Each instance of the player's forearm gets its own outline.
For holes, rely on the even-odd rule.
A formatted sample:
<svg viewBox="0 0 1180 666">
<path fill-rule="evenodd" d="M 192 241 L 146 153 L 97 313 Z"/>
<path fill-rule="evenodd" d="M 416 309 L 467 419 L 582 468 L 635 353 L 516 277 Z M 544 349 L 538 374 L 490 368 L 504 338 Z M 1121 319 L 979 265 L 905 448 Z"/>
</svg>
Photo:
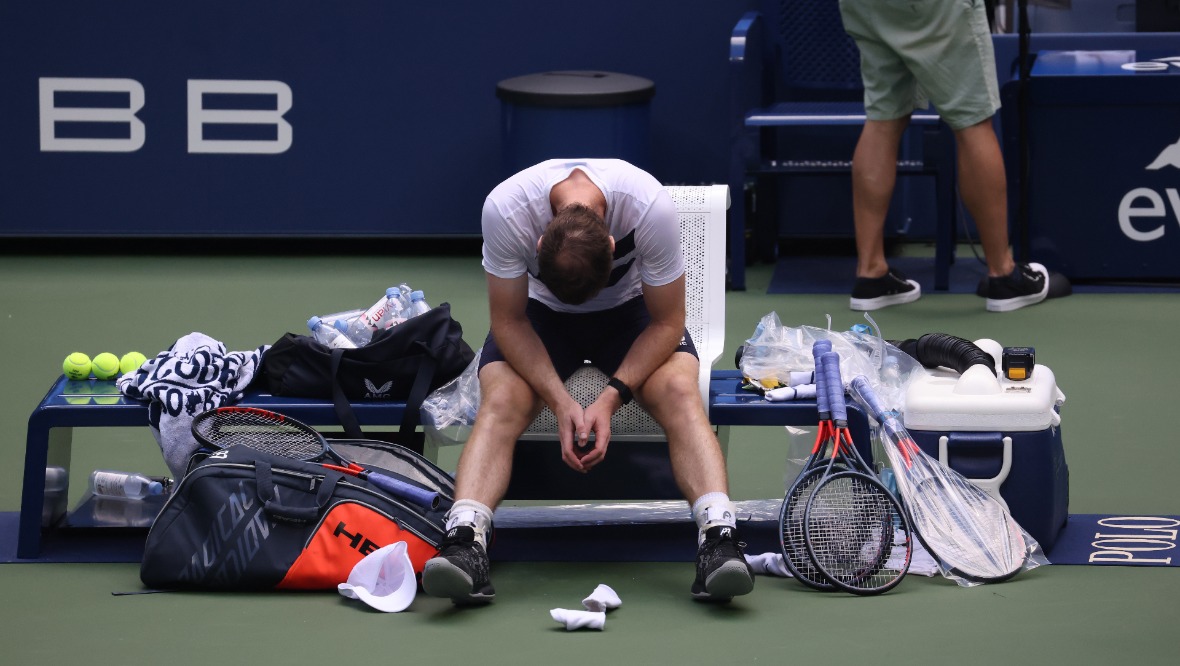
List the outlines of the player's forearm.
<svg viewBox="0 0 1180 666">
<path fill-rule="evenodd" d="M 684 331 L 683 322 L 678 326 L 672 323 L 652 321 L 635 341 L 614 376 L 628 386 L 632 391 L 636 391 L 658 367 L 664 364 L 680 344 Z"/>
<path fill-rule="evenodd" d="M 513 370 L 533 388 L 546 404 L 552 406 L 557 398 L 566 395 L 565 389 L 552 364 L 546 349 L 528 321 L 507 320 L 493 325 L 492 331 L 500 351 Z"/>
</svg>

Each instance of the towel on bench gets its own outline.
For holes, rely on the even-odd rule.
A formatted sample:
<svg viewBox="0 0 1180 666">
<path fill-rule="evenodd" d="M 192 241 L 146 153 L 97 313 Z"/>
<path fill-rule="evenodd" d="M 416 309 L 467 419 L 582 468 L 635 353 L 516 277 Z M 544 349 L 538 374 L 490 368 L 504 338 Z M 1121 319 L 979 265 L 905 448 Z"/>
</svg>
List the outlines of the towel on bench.
<svg viewBox="0 0 1180 666">
<path fill-rule="evenodd" d="M 123 375 L 116 382 L 122 394 L 129 398 L 148 402 L 148 423 L 161 449 L 164 459 L 174 478 L 179 479 L 185 475 L 190 457 L 199 447 L 191 432 L 192 419 L 199 413 L 239 401 L 250 382 L 268 345 L 249 351 L 227 353 L 222 343 L 202 333 L 194 332 L 178 339 L 171 347 L 145 362 L 137 371 Z"/>
</svg>

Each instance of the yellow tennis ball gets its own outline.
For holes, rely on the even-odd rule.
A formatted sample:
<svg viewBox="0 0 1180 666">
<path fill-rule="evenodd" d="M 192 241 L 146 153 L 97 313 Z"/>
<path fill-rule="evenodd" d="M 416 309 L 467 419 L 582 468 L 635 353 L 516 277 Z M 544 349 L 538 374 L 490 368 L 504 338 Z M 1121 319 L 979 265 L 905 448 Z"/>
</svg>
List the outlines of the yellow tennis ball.
<svg viewBox="0 0 1180 666">
<path fill-rule="evenodd" d="M 146 357 L 142 354 L 136 351 L 132 351 L 124 355 L 119 362 L 119 369 L 121 374 L 125 374 L 136 370 L 146 361 Z"/>
<path fill-rule="evenodd" d="M 113 354 L 108 352 L 104 352 L 95 356 L 92 361 L 92 370 L 95 376 L 101 380 L 108 380 L 116 377 L 119 373 L 119 367 L 120 363 L 119 358 Z"/>
<path fill-rule="evenodd" d="M 80 352 L 76 352 L 67 356 L 63 363 L 63 372 L 69 379 L 76 380 L 81 380 L 89 378 L 92 367 L 91 359 L 85 354 Z"/>
</svg>

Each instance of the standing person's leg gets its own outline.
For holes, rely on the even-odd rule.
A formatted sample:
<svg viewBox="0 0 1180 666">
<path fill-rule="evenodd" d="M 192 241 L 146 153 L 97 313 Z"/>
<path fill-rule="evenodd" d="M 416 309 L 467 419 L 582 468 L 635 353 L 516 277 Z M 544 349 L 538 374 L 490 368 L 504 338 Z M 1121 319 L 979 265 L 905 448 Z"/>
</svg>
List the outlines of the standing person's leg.
<svg viewBox="0 0 1180 666">
<path fill-rule="evenodd" d="M 921 291 L 917 282 L 909 279 L 898 270 L 890 268 L 885 255 L 884 233 L 886 217 L 891 201 L 896 180 L 897 154 L 901 138 L 909 123 L 909 116 L 890 120 L 867 120 L 854 153 L 852 171 L 854 221 L 857 255 L 857 275 L 850 300 L 850 308 L 859 311 L 875 310 L 883 307 L 911 302 L 920 298 Z"/>
<path fill-rule="evenodd" d="M 850 304 L 852 310 L 871 310 L 917 300 L 921 294 L 919 285 L 888 265 L 885 253 L 885 222 L 895 186 L 898 148 L 913 110 L 925 107 L 926 101 L 907 65 L 889 42 L 887 33 L 882 33 L 883 15 L 895 10 L 890 4 L 869 0 L 841 0 L 840 8 L 845 30 L 855 41 L 860 53 L 866 121 L 853 155 L 852 176 L 854 221 L 857 255 L 856 281 L 853 286 Z"/>
<path fill-rule="evenodd" d="M 992 124 L 992 118 L 1000 106 L 993 45 L 983 0 L 931 5 L 923 27 L 912 29 L 906 47 L 913 73 L 945 121 L 955 132 L 958 157 L 960 195 L 978 228 L 989 275 L 980 283 L 977 294 L 986 298 L 988 311 L 1010 311 L 1040 302 L 1050 294 L 1051 281 L 1056 295 L 1067 295 L 1070 290 L 1068 280 L 1038 264 L 1017 264 L 1013 260 L 1008 233 L 1008 203 L 1006 177 L 1002 154 Z"/>
<path fill-rule="evenodd" d="M 897 155 L 901 137 L 909 123 L 909 117 L 886 121 L 867 120 L 854 151 L 852 167 L 852 186 L 857 255 L 857 278 L 881 278 L 889 269 L 885 256 L 884 243 L 884 226 L 896 182 Z"/>
<path fill-rule="evenodd" d="M 955 132 L 958 161 L 960 195 L 978 230 L 988 268 L 988 275 L 992 277 L 1008 276 L 1012 271 L 1014 264 L 1009 243 L 1006 175 L 1002 155 L 990 118 Z"/>
</svg>

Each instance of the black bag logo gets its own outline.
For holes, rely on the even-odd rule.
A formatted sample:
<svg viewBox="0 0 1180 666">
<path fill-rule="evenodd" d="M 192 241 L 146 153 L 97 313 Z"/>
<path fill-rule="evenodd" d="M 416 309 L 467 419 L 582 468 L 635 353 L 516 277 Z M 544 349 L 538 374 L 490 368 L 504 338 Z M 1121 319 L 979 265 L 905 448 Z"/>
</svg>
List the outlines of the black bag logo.
<svg viewBox="0 0 1180 666">
<path fill-rule="evenodd" d="M 376 386 L 370 379 L 366 378 L 363 381 L 367 391 L 363 398 L 370 399 L 388 399 L 393 384 L 392 380 L 386 382 L 380 386 Z"/>
</svg>

